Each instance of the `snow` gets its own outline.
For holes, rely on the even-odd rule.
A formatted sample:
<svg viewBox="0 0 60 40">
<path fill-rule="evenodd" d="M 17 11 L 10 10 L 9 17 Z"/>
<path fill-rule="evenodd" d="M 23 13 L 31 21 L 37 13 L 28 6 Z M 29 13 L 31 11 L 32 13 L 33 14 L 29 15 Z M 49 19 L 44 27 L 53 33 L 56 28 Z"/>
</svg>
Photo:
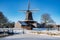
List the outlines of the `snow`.
<svg viewBox="0 0 60 40">
<path fill-rule="evenodd" d="M 48 30 L 50 31 L 44 30 L 40 30 L 42 31 L 36 30 L 25 30 L 24 28 L 24 32 L 26 34 L 22 34 L 22 32 L 23 30 L 19 30 L 21 29 L 17 30 L 17 29 L 13 31 L 16 33 L 20 33 L 21 34 L 17 34 L 9 36 L 2 38 L 0 38 L 0 40 L 60 40 L 60 36 L 58 35 L 59 36 L 52 35 L 48 35 L 47 33 L 60 34 L 60 31 L 54 30 Z M 39 34 L 38 33 L 38 32 L 43 32 Z"/>
<path fill-rule="evenodd" d="M 41 35 L 37 34 L 16 34 L 18 35 L 9 36 L 4 38 L 0 38 L 0 40 L 60 40 L 60 37 L 49 36 L 45 34 L 39 34 Z"/>
</svg>

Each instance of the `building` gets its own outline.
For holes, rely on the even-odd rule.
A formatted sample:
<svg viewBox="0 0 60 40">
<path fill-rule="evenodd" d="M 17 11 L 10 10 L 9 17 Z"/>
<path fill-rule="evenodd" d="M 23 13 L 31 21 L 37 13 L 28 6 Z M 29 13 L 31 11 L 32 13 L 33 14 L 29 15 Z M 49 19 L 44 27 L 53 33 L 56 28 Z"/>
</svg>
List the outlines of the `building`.
<svg viewBox="0 0 60 40">
<path fill-rule="evenodd" d="M 19 22 L 15 23 L 15 28 L 23 28 L 28 30 L 32 30 L 32 29 L 37 27 L 37 26 L 36 22 L 31 22 L 31 23 L 27 21 L 17 21 Z"/>
</svg>

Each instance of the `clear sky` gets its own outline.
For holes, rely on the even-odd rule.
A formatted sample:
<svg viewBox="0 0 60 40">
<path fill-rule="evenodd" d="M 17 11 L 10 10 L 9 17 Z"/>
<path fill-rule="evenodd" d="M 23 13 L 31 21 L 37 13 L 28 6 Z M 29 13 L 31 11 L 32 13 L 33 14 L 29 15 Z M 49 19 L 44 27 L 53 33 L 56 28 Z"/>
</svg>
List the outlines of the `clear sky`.
<svg viewBox="0 0 60 40">
<path fill-rule="evenodd" d="M 41 15 L 45 13 L 49 13 L 50 14 L 52 19 L 57 23 L 55 24 L 60 24 L 60 0 L 30 0 L 31 4 L 31 9 L 40 9 L 40 11 L 33 12 L 33 17 L 35 21 L 41 22 Z M 18 20 L 22 21 L 20 20 L 25 20 L 25 16 L 26 16 L 25 12 L 20 12 L 17 10 L 27 10 L 28 4 L 28 0 L 0 0 L 0 11 L 2 11 L 5 16 L 10 20 L 8 21 L 12 21 L 17 22 Z"/>
</svg>

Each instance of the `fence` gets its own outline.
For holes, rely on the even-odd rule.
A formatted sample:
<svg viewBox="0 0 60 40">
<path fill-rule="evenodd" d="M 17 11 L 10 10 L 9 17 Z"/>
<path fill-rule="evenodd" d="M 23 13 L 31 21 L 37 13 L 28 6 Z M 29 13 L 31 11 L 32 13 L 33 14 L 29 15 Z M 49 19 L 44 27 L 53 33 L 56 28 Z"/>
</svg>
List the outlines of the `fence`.
<svg viewBox="0 0 60 40">
<path fill-rule="evenodd" d="M 46 34 L 47 30 L 49 32 L 56 32 L 54 33 L 58 32 L 60 29 L 59 27 L 59 30 L 58 30 L 58 28 L 33 28 L 33 30 L 29 30 L 17 28 L 0 28 L 0 32 L 4 32 L 7 33 L 5 32 L 9 33 L 7 32 L 12 33 L 21 33 L 19 34 L 23 33 L 27 33 L 38 32 L 45 32 Z"/>
</svg>

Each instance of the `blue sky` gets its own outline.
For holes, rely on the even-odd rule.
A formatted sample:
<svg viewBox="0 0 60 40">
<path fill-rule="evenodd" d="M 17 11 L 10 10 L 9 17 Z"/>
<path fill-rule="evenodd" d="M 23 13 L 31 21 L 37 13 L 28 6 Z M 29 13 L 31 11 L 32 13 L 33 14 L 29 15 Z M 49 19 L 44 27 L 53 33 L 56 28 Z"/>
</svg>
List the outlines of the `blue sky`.
<svg viewBox="0 0 60 40">
<path fill-rule="evenodd" d="M 57 23 L 55 24 L 60 24 L 60 0 L 30 0 L 31 4 L 31 8 L 29 9 L 39 9 L 40 11 L 33 12 L 33 17 L 35 21 L 41 22 L 41 15 L 45 13 L 49 13 L 50 14 L 52 19 Z M 20 12 L 17 10 L 27 10 L 28 4 L 28 0 L 0 0 L 0 11 L 2 11 L 5 16 L 10 20 L 8 21 L 12 21 L 17 22 L 18 20 L 22 21 L 20 20 L 25 20 L 25 16 L 26 16 L 25 12 Z"/>
</svg>

